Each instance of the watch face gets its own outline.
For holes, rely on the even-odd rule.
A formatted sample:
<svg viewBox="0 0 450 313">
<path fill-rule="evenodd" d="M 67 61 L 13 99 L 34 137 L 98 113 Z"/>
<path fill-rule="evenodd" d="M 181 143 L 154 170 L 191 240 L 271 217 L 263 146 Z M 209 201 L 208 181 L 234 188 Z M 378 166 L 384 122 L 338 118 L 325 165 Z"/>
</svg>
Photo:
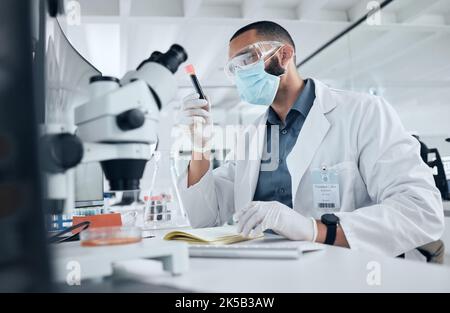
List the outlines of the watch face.
<svg viewBox="0 0 450 313">
<path fill-rule="evenodd" d="M 339 219 L 336 215 L 332 214 L 326 214 L 322 216 L 322 222 L 327 225 L 334 225 L 338 224 L 339 220 Z"/>
</svg>

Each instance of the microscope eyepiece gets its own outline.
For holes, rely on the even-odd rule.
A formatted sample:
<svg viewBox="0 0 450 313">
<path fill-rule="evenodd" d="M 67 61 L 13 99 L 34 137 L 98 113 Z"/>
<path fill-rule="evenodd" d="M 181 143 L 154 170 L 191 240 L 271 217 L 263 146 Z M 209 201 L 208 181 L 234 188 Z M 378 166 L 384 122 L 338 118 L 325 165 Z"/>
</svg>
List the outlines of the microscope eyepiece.
<svg viewBox="0 0 450 313">
<path fill-rule="evenodd" d="M 173 44 L 167 52 L 165 53 L 158 51 L 153 52 L 149 58 L 140 64 L 137 70 L 139 70 L 142 66 L 148 62 L 154 62 L 160 64 L 164 66 L 173 73 L 177 71 L 180 65 L 187 60 L 188 56 L 184 48 L 177 44 Z"/>
<path fill-rule="evenodd" d="M 159 51 L 154 51 L 151 55 L 149 59 L 146 61 L 152 62 L 156 62 L 160 59 L 159 58 L 164 54 Z"/>
</svg>

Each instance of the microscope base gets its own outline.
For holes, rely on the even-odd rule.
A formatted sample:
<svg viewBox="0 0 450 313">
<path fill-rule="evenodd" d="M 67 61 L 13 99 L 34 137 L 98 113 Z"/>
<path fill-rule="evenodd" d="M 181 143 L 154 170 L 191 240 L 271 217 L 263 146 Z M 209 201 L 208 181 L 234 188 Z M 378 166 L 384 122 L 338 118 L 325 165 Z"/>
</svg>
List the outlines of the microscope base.
<svg viewBox="0 0 450 313">
<path fill-rule="evenodd" d="M 152 259 L 162 261 L 163 269 L 175 275 L 179 275 L 187 271 L 189 266 L 189 257 L 187 244 L 180 242 L 171 242 L 160 239 L 153 238 L 151 239 L 144 239 L 141 243 L 127 245 L 115 246 L 93 247 L 82 247 L 79 242 L 73 242 L 58 244 L 53 247 L 54 265 L 54 280 L 57 282 L 66 282 L 70 284 L 74 280 L 83 280 L 103 278 L 114 275 L 116 263 L 123 261 L 142 259 Z"/>
</svg>

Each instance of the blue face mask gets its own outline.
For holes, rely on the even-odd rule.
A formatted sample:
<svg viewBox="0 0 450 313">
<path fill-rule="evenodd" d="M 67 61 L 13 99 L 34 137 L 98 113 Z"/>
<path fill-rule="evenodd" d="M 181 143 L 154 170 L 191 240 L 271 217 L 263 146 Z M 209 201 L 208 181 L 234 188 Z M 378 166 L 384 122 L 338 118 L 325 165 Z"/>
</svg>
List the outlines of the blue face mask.
<svg viewBox="0 0 450 313">
<path fill-rule="evenodd" d="M 265 61 L 262 59 L 249 68 L 238 70 L 235 75 L 235 82 L 239 93 L 242 100 L 254 105 L 271 105 L 273 102 L 277 93 L 281 77 L 269 74 L 265 70 Z"/>
</svg>

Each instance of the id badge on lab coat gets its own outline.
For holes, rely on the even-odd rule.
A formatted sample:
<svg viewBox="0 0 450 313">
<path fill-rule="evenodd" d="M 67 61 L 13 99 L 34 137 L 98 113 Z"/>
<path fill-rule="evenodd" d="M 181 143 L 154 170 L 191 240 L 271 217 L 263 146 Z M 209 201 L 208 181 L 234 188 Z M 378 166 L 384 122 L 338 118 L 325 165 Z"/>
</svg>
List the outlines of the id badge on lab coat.
<svg viewBox="0 0 450 313">
<path fill-rule="evenodd" d="M 337 170 L 329 170 L 324 165 L 321 169 L 312 169 L 313 190 L 314 208 L 323 211 L 327 211 L 332 212 L 340 208 L 339 178 Z"/>
</svg>

